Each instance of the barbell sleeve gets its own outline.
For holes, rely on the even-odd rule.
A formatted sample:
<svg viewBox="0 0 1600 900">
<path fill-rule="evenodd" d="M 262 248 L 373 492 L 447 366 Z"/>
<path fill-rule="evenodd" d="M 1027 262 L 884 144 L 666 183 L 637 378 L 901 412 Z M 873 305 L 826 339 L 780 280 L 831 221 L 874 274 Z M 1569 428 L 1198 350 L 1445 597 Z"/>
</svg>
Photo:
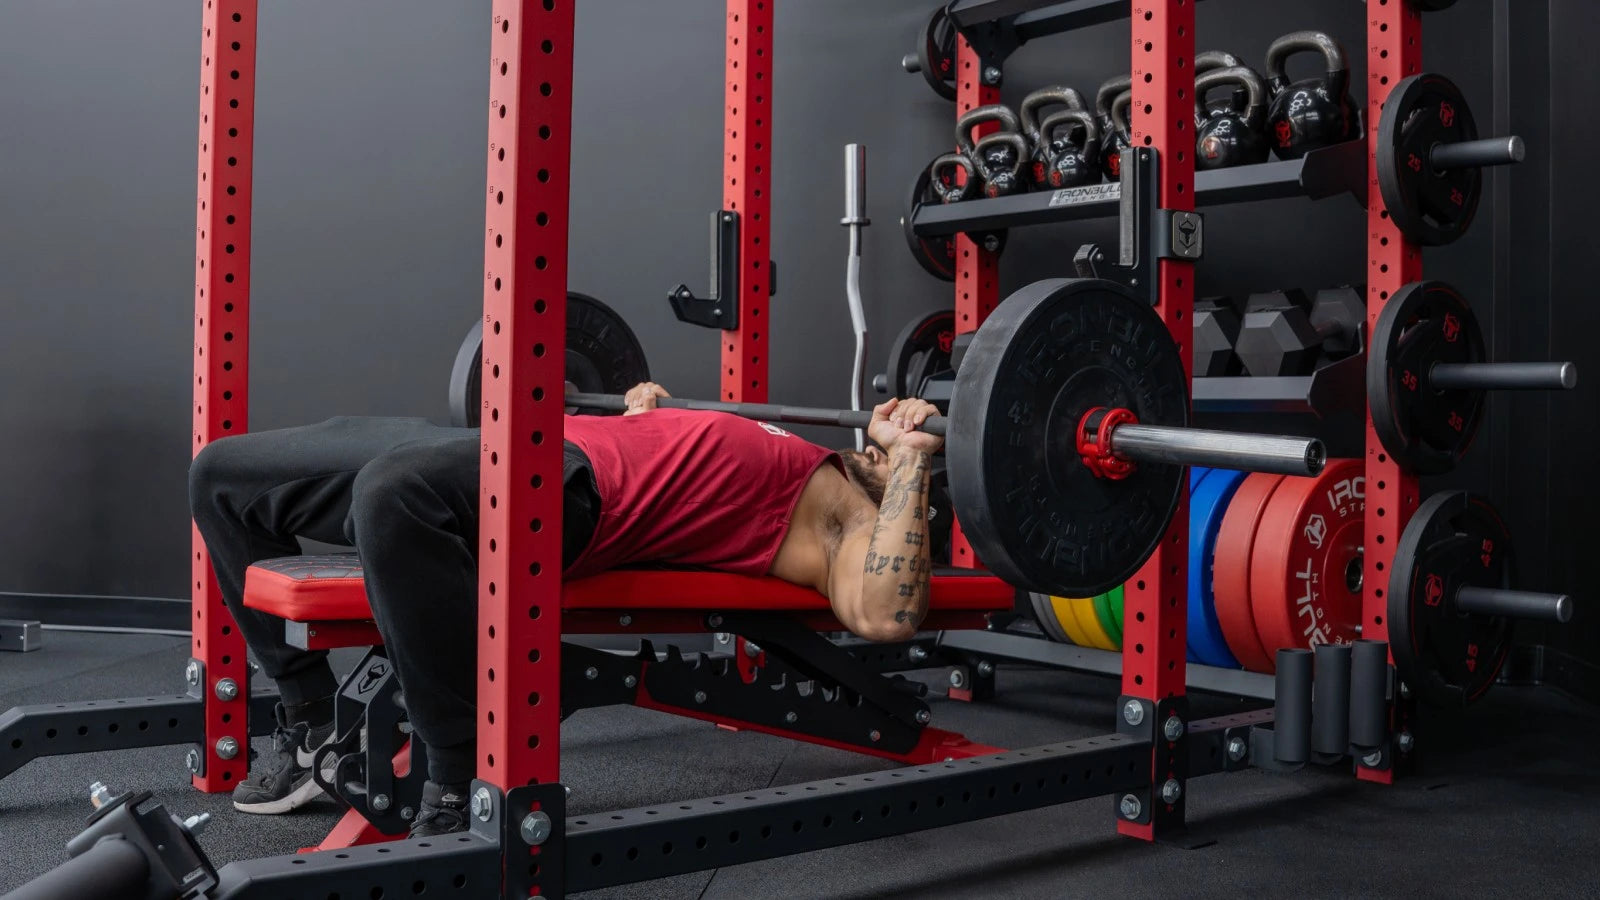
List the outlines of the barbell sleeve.
<svg viewBox="0 0 1600 900">
<path fill-rule="evenodd" d="M 1565 624 L 1570 621 L 1573 611 L 1570 595 L 1532 592 L 1465 585 L 1456 592 L 1456 606 L 1462 613 L 1506 617 Z"/>
<path fill-rule="evenodd" d="M 1577 386 L 1577 368 L 1573 362 L 1504 362 L 1500 363 L 1437 363 L 1430 368 L 1428 380 L 1431 387 L 1442 390 L 1571 390 Z"/>
<path fill-rule="evenodd" d="M 1177 464 L 1301 476 L 1313 476 L 1321 472 L 1326 462 L 1326 449 L 1319 439 L 1137 424 L 1117 425 L 1111 432 L 1110 445 L 1114 456 L 1133 461 Z"/>
<path fill-rule="evenodd" d="M 1127 423 L 1115 427 L 1111 432 L 1111 450 L 1114 455 L 1130 461 L 1174 464 L 1304 476 L 1320 474 L 1326 460 L 1326 449 L 1319 439 Z M 865 429 L 871 422 L 872 412 L 765 404 L 671 398 L 657 398 L 657 407 L 718 412 L 764 421 Z M 584 409 L 627 411 L 623 395 L 567 392 L 566 406 Z M 942 436 L 946 433 L 947 419 L 935 416 L 923 423 L 923 431 Z"/>
<path fill-rule="evenodd" d="M 1498 166 L 1519 163 L 1525 159 L 1525 143 L 1517 136 L 1482 139 L 1452 143 L 1442 143 L 1434 147 L 1428 156 L 1434 168 L 1443 170 L 1462 168 Z"/>
</svg>

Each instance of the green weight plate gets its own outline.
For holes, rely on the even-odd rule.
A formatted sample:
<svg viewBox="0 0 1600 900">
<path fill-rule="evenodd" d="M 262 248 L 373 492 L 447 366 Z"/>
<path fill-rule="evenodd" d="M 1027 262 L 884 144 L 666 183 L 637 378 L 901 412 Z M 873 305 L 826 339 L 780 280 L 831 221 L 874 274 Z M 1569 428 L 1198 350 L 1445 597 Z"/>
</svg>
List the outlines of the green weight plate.
<svg viewBox="0 0 1600 900">
<path fill-rule="evenodd" d="M 1094 610 L 1101 626 L 1108 636 L 1113 650 L 1121 650 L 1123 640 L 1122 617 L 1124 590 L 1121 585 L 1108 592 L 1094 597 Z"/>
</svg>

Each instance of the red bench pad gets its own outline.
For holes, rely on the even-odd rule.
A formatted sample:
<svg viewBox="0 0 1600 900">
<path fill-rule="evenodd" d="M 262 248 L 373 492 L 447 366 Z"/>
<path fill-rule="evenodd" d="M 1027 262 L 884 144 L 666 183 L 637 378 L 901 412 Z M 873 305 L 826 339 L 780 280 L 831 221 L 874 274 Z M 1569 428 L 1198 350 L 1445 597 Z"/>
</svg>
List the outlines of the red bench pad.
<svg viewBox="0 0 1600 900">
<path fill-rule="evenodd" d="M 569 610 L 643 610 L 676 611 L 746 610 L 798 612 L 829 612 L 830 602 L 819 592 L 772 577 L 759 578 L 707 571 L 638 569 L 611 571 L 563 585 L 562 607 Z M 246 575 L 245 604 L 250 607 L 293 621 L 369 620 L 372 616 L 365 592 L 360 563 L 354 554 L 290 557 L 263 561 L 251 566 Z M 1010 585 L 985 573 L 933 575 L 930 606 L 933 611 L 985 613 L 1013 608 L 1014 592 Z"/>
</svg>

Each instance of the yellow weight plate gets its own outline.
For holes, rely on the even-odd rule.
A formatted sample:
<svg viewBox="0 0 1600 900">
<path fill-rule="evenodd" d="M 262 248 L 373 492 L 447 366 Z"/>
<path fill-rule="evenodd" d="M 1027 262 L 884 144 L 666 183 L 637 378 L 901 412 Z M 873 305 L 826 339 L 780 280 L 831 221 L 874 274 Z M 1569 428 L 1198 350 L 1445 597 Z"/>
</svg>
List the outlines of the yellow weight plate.
<svg viewBox="0 0 1600 900">
<path fill-rule="evenodd" d="M 1071 598 L 1066 601 L 1071 605 L 1078 618 L 1079 626 L 1088 642 L 1085 646 L 1103 650 L 1115 650 L 1117 647 L 1101 623 L 1095 610 L 1093 598 Z"/>
</svg>

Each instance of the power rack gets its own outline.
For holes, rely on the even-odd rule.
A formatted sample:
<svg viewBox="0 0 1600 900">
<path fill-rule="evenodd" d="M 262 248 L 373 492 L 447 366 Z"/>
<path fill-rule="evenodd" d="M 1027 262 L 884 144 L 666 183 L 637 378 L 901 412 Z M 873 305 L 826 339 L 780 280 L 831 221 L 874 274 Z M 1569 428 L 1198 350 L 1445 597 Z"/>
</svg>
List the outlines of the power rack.
<svg viewBox="0 0 1600 900">
<path fill-rule="evenodd" d="M 1187 499 L 1155 554 L 1128 590 L 1117 732 L 1107 736 L 662 806 L 569 818 L 559 777 L 561 709 L 560 463 L 575 0 L 493 0 L 484 281 L 478 765 L 471 832 L 444 838 L 247 861 L 212 870 L 190 835 L 183 840 L 199 859 L 168 857 L 195 895 L 229 898 L 420 893 L 546 897 L 789 854 L 1110 794 L 1119 831 L 1147 841 L 1182 828 L 1186 778 L 1310 757 L 1310 654 L 1283 658 L 1270 692 L 1260 676 L 1211 683 L 1275 701 L 1275 708 L 1204 721 L 1186 721 Z M 1195 200 L 1329 194 L 1352 189 L 1347 174 L 1323 180 L 1316 167 L 1348 164 L 1345 147 L 1298 164 L 1196 183 L 1191 151 L 1194 0 L 1092 0 L 1047 4 L 1022 0 L 956 0 L 949 13 L 964 31 L 959 50 L 958 112 L 996 100 L 1004 55 L 1029 38 L 1129 16 L 1135 108 L 1132 159 L 1138 198 L 1117 198 L 1138 223 L 1133 244 L 1158 249 L 1162 230 L 1192 214 Z M 256 0 L 207 0 L 203 25 L 196 282 L 195 449 L 247 425 L 249 205 Z M 772 283 L 769 240 L 773 0 L 728 0 L 723 204 L 738 226 L 737 329 L 722 332 L 723 393 L 729 400 L 766 400 L 763 324 Z M 248 683 L 244 657 L 197 535 L 194 544 L 194 651 L 188 707 L 206 713 L 195 785 L 206 791 L 226 791 L 245 773 L 247 728 Z M 1384 643 L 1365 639 L 1350 660 L 1350 739 L 1370 752 L 1358 772 L 1368 780 L 1390 780 L 1410 707 L 1392 699 L 1393 674 Z M 1374 122 L 1389 85 L 1418 68 L 1421 20 L 1402 0 L 1369 3 L 1369 122 Z M 1376 449 L 1368 449 L 1368 534 L 1387 537 L 1365 560 L 1370 583 L 1378 583 L 1417 498 L 1417 481 Z M 1420 254 L 1386 220 L 1374 175 L 1369 190 L 1369 314 L 1420 272 Z M 999 302 L 995 256 L 961 236 L 955 301 L 959 330 L 974 331 Z M 1169 252 L 1147 261 L 1155 307 L 1184 350 L 1193 303 L 1193 256 Z M 131 823 L 148 794 L 119 797 L 101 808 L 89 828 L 151 835 L 164 827 L 156 815 Z M 978 632 L 971 658 L 1007 658 L 1006 635 Z M 1366 598 L 1367 638 L 1384 637 L 1382 595 Z M 984 209 L 974 200 L 974 215 L 1049 216 L 1029 203 Z M 106 855 L 90 850 L 59 870 L 63 886 L 93 863 Z M 957 230 L 958 222 L 928 218 L 916 228 Z M 956 562 L 976 564 L 957 530 Z M 936 648 L 960 649 L 960 633 L 947 633 Z M 113 897 L 118 886 L 101 879 L 96 890 Z M 1368 447 L 1379 447 L 1368 416 Z"/>
</svg>

